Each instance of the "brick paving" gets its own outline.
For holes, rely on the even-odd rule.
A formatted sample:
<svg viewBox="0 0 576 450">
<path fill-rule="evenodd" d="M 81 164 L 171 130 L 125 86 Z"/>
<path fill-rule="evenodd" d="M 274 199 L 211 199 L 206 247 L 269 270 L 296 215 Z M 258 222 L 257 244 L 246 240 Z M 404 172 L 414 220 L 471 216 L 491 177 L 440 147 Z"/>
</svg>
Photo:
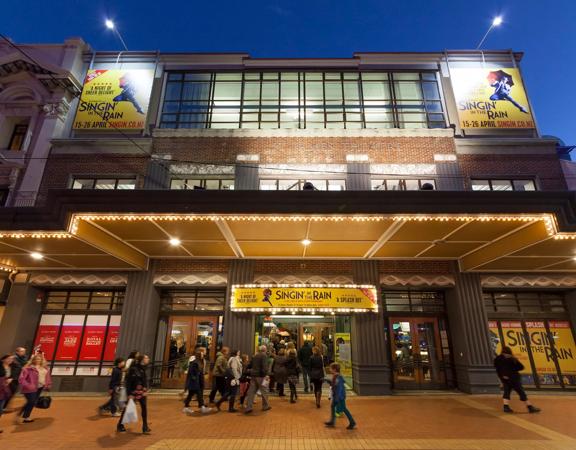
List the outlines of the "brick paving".
<svg viewBox="0 0 576 450">
<path fill-rule="evenodd" d="M 15 424 L 15 413 L 9 413 L 0 418 L 0 427 L 5 430 L 0 436 L 0 449 L 36 448 L 49 449 L 135 448 L 142 449 L 234 449 L 291 450 L 352 449 L 572 449 L 576 449 L 576 396 L 533 396 L 533 400 L 544 410 L 540 415 L 529 415 L 523 411 L 519 402 L 513 404 L 518 413 L 511 416 L 500 413 L 500 399 L 495 396 L 438 395 L 426 396 L 395 396 L 382 398 L 356 397 L 349 398 L 349 408 L 358 423 L 358 429 L 351 431 L 346 430 L 346 418 L 338 419 L 336 429 L 326 429 L 323 424 L 329 413 L 326 399 L 321 409 L 316 409 L 311 396 L 301 398 L 295 406 L 284 399 L 272 398 L 272 411 L 262 413 L 258 404 L 252 416 L 224 412 L 187 416 L 181 413 L 182 405 L 176 396 L 154 395 L 149 398 L 151 436 L 144 436 L 139 433 L 141 427 L 130 426 L 128 433 L 120 434 L 115 433 L 116 418 L 98 416 L 96 407 L 105 399 L 94 397 L 54 397 L 51 410 L 34 410 L 35 422 L 30 424 Z"/>
</svg>

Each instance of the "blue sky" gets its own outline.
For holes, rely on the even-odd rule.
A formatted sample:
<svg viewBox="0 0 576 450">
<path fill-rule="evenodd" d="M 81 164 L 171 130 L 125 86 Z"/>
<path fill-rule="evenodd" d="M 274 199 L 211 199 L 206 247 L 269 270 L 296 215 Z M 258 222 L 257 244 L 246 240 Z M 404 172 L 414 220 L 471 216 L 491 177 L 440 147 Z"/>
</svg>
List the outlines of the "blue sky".
<svg viewBox="0 0 576 450">
<path fill-rule="evenodd" d="M 572 111 L 576 104 L 576 34 L 573 29 L 576 22 L 576 0 L 489 0 L 479 1 L 457 0 L 290 0 L 233 0 L 209 1 L 173 0 L 156 1 L 142 0 L 3 0 L 0 18 L 0 31 L 19 43 L 62 42 L 66 37 L 81 36 L 97 50 L 120 50 L 120 44 L 112 33 L 104 28 L 105 17 L 114 19 L 130 49 L 193 52 L 247 52 L 256 57 L 350 57 L 354 51 L 437 51 L 445 49 L 475 48 L 494 16 L 501 14 L 505 22 L 489 36 L 484 49 L 512 49 L 525 52 L 522 70 L 541 133 L 556 135 L 569 144 L 576 144 L 576 115 Z"/>
</svg>

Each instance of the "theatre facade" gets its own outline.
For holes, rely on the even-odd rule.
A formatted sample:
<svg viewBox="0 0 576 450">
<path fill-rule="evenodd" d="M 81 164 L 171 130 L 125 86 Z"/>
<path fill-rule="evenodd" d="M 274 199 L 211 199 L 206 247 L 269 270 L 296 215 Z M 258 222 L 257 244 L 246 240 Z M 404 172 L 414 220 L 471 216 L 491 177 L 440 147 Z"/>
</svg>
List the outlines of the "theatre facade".
<svg viewBox="0 0 576 450">
<path fill-rule="evenodd" d="M 576 299 L 576 205 L 557 150 L 557 140 L 540 136 L 519 67 L 523 54 L 506 51 L 450 51 L 434 53 L 358 53 L 347 59 L 257 59 L 245 54 L 178 54 L 147 52 L 96 52 L 79 40 L 67 66 L 49 66 L 47 52 L 37 51 L 32 61 L 0 74 L 0 133 L 6 144 L 0 169 L 5 171 L 5 206 L 0 209 L 0 266 L 3 280 L 0 331 L 0 352 L 22 345 L 45 353 L 59 391 L 104 390 L 113 359 L 137 349 L 152 356 L 154 385 L 181 389 L 188 356 L 198 344 L 207 348 L 211 362 L 223 345 L 251 355 L 257 346 L 291 340 L 299 347 L 309 340 L 322 349 L 326 362 L 339 361 L 350 388 L 365 396 L 410 389 L 458 389 L 465 392 L 495 392 L 499 387 L 491 362 L 503 344 L 511 347 L 524 365 L 524 384 L 536 389 L 570 390 L 576 388 Z M 50 122 L 52 134 L 43 133 L 33 127 Z M 2 61 L 23 57 L 8 50 Z M 49 146 L 37 147 L 39 134 Z"/>
</svg>

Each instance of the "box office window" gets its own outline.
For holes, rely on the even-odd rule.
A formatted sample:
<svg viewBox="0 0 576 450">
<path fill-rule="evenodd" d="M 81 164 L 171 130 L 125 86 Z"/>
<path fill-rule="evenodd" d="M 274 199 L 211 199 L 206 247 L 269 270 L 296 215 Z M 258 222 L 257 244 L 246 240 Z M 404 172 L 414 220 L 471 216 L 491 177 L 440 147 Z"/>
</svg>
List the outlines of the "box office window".
<svg viewBox="0 0 576 450">
<path fill-rule="evenodd" d="M 89 376 L 108 375 L 112 367 L 120 331 L 121 310 L 123 295 L 123 291 L 85 291 L 64 290 L 47 292 L 43 304 L 43 312 L 36 334 L 34 344 L 35 351 L 42 352 L 50 364 L 53 375 L 80 375 Z"/>
</svg>

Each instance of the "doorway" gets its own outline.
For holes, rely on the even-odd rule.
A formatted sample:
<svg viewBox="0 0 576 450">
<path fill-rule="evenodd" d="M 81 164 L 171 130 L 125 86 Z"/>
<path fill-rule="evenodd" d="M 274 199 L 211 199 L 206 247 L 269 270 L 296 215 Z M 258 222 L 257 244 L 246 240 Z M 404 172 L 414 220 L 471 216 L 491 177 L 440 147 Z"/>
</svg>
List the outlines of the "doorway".
<svg viewBox="0 0 576 450">
<path fill-rule="evenodd" d="M 164 359 L 164 367 L 162 373 L 162 386 L 166 388 L 180 388 L 184 385 L 189 358 L 194 352 L 195 346 L 200 345 L 207 349 L 206 357 L 210 362 L 214 362 L 216 355 L 216 337 L 218 322 L 218 317 L 214 316 L 171 316 L 169 322 Z"/>
<path fill-rule="evenodd" d="M 436 389 L 446 387 L 446 373 L 443 361 L 443 346 L 437 317 L 399 317 L 390 319 L 390 330 L 392 349 L 392 366 L 394 387 L 398 389 Z"/>
</svg>

